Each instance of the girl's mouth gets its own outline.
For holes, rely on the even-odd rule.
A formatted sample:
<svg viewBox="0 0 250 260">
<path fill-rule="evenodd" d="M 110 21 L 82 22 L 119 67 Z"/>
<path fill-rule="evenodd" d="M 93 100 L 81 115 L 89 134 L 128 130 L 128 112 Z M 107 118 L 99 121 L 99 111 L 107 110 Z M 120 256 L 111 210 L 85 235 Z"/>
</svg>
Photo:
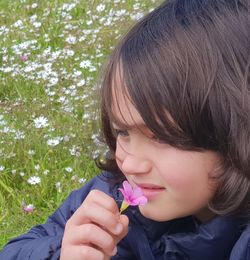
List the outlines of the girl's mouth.
<svg viewBox="0 0 250 260">
<path fill-rule="evenodd" d="M 141 190 L 144 196 L 145 196 L 149 199 L 151 199 L 155 197 L 161 193 L 162 192 L 166 190 L 164 187 L 152 184 L 144 183 L 139 183 L 141 184 L 136 184 Z"/>
</svg>

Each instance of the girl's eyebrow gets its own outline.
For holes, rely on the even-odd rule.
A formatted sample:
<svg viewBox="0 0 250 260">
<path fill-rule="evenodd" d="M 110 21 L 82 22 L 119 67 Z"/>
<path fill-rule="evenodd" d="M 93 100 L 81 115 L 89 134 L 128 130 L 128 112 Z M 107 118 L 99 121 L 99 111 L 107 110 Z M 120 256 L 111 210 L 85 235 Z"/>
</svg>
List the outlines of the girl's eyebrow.
<svg viewBox="0 0 250 260">
<path fill-rule="evenodd" d="M 115 128 L 116 127 L 123 128 L 127 128 L 128 125 L 123 123 L 115 117 L 112 117 L 111 121 L 110 119 L 111 125 L 111 126 Z"/>
<path fill-rule="evenodd" d="M 116 128 L 117 127 L 119 128 L 128 130 L 136 128 L 141 129 L 146 129 L 148 128 L 144 122 L 140 122 L 138 123 L 134 122 L 134 124 L 130 124 L 124 123 L 119 120 L 113 120 L 111 123 L 112 127 Z"/>
</svg>

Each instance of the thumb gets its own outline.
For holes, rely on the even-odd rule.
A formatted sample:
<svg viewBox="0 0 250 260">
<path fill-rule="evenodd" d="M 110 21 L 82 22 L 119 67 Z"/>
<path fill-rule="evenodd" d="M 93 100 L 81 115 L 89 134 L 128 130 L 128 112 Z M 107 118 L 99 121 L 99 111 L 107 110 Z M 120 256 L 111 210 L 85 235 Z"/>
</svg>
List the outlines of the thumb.
<svg viewBox="0 0 250 260">
<path fill-rule="evenodd" d="M 129 220 L 127 216 L 123 214 L 121 214 L 120 217 L 119 222 L 122 224 L 123 228 L 122 232 L 117 236 L 118 240 L 118 241 L 125 237 L 127 235 L 128 231 Z"/>
</svg>

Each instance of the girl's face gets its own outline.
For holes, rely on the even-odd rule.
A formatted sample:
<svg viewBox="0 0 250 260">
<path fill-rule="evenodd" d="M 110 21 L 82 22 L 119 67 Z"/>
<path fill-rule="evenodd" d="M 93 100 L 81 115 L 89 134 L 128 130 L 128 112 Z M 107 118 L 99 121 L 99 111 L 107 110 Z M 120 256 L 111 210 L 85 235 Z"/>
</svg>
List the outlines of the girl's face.
<svg viewBox="0 0 250 260">
<path fill-rule="evenodd" d="M 209 213 L 206 206 L 213 196 L 217 185 L 215 179 L 210 178 L 213 171 L 217 168 L 220 161 L 220 157 L 218 153 L 210 151 L 199 152 L 181 150 L 155 139 L 153 133 L 148 129 L 134 106 L 120 95 L 114 103 L 120 106 L 114 105 L 114 112 L 118 120 L 127 127 L 112 123 L 117 136 L 116 161 L 118 166 L 132 186 L 139 186 L 148 199 L 148 203 L 144 206 L 139 207 L 140 211 L 146 217 L 158 221 L 164 221 L 186 216 L 193 215 L 202 216 L 204 212 Z"/>
</svg>

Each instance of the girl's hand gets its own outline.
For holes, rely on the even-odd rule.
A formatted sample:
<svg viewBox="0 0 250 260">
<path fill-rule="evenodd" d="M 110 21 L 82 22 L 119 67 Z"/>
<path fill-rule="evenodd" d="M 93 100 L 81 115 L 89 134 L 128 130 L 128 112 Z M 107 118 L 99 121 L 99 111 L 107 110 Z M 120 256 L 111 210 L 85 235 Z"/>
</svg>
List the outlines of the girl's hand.
<svg viewBox="0 0 250 260">
<path fill-rule="evenodd" d="M 71 259 L 76 260 L 81 260 L 85 259 L 96 260 L 110 259 L 111 256 L 116 254 L 116 244 L 128 233 L 128 218 L 124 215 L 120 215 L 116 202 L 111 197 L 100 191 L 96 190 L 92 190 L 81 205 L 67 222 L 65 228 L 64 237 L 63 235 L 60 260 L 67 260 Z"/>
</svg>

